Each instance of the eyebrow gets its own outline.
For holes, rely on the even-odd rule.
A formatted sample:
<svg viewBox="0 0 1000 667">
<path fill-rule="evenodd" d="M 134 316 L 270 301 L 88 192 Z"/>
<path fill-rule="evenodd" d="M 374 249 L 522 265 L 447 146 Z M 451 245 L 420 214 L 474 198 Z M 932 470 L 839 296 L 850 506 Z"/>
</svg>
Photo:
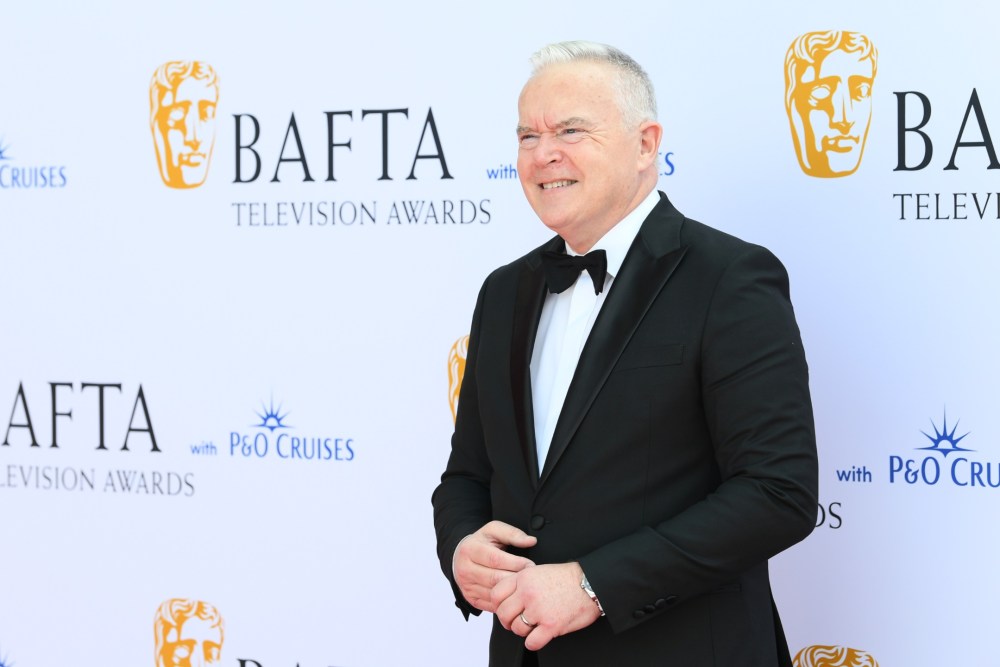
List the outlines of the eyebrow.
<svg viewBox="0 0 1000 667">
<path fill-rule="evenodd" d="M 574 116 L 559 122 L 553 127 L 558 130 L 566 127 L 584 125 L 588 124 L 588 122 L 585 118 Z M 516 129 L 516 134 L 522 134 L 528 132 L 532 132 L 536 131 L 532 128 L 518 125 Z"/>
</svg>

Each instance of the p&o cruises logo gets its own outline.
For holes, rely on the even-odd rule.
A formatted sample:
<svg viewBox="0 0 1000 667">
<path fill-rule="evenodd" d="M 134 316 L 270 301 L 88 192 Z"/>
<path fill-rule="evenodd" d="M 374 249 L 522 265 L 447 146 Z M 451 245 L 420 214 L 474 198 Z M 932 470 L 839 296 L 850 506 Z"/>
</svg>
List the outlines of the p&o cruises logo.
<svg viewBox="0 0 1000 667">
<path fill-rule="evenodd" d="M 912 448 L 916 454 L 903 455 L 893 454 L 888 457 L 888 482 L 893 485 L 906 486 L 951 486 L 969 489 L 1000 489 L 1000 460 L 989 461 L 976 454 L 977 450 L 968 446 L 973 432 L 959 428 L 960 420 L 950 423 L 946 410 L 939 421 L 931 420 L 931 429 L 916 431 L 924 442 Z M 855 485 L 875 483 L 879 472 L 866 463 L 834 470 L 838 482 Z"/>
<path fill-rule="evenodd" d="M 893 455 L 889 456 L 889 482 L 895 484 L 935 486 L 939 483 L 969 488 L 1000 488 L 1000 461 L 982 461 L 967 455 L 977 451 L 961 445 L 972 432 L 960 434 L 958 421 L 949 429 L 946 411 L 939 426 L 931 420 L 933 435 L 921 430 L 922 435 L 930 442 L 929 446 L 917 447 L 916 451 L 931 453 L 912 457 Z"/>
<path fill-rule="evenodd" d="M 255 412 L 258 422 L 252 425 L 253 431 L 231 430 L 229 440 L 229 452 L 231 457 L 266 459 L 328 461 L 351 462 L 356 457 L 354 438 L 322 435 L 300 435 L 293 432 L 293 428 L 286 420 L 290 414 L 279 403 L 276 407 L 273 398 L 266 404 L 262 403 L 261 409 Z M 211 442 L 192 446 L 192 454 L 216 454 L 216 449 Z"/>
<path fill-rule="evenodd" d="M 66 165 L 36 164 L 22 165 L 14 159 L 11 145 L 0 135 L 0 190 L 56 189 L 65 187 L 67 183 L 67 169 Z"/>
</svg>

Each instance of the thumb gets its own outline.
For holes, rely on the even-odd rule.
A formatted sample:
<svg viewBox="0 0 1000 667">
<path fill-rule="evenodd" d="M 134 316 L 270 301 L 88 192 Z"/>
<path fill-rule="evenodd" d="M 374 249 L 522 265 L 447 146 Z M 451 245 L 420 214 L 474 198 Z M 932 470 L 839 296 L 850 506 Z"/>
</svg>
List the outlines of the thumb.
<svg viewBox="0 0 1000 667">
<path fill-rule="evenodd" d="M 494 521 L 486 526 L 486 537 L 498 543 L 523 548 L 534 546 L 537 542 L 537 538 L 528 534 L 516 527 L 506 523 L 498 521 Z"/>
</svg>

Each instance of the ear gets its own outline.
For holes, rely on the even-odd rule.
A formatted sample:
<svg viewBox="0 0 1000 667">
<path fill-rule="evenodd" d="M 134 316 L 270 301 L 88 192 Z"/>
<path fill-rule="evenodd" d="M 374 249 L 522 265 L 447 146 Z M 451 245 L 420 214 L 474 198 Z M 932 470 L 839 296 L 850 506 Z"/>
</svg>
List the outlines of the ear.
<svg viewBox="0 0 1000 667">
<path fill-rule="evenodd" d="M 662 126 L 657 121 L 645 121 L 639 126 L 640 140 L 640 151 L 638 157 L 638 168 L 642 172 L 657 160 L 659 148 L 663 132 Z"/>
</svg>

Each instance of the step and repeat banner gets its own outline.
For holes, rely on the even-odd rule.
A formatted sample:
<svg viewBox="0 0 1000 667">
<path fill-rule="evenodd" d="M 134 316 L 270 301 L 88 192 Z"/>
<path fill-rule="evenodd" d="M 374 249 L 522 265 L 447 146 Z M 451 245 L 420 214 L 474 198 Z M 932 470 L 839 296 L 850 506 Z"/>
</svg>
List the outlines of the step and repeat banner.
<svg viewBox="0 0 1000 667">
<path fill-rule="evenodd" d="M 551 41 L 582 38 L 617 44 L 645 66 L 656 84 L 664 129 L 659 187 L 689 216 L 772 249 L 787 265 L 810 368 L 822 466 L 815 533 L 771 562 L 774 590 L 797 666 L 998 666 L 1000 499 L 1000 320 L 996 306 L 1000 285 L 1000 88 L 995 8 L 969 0 L 946 2 L 743 5 L 729 2 L 468 6 L 446 3 L 184 3 L 156 7 L 123 2 L 7 4 L 2 8 L 5 62 L 0 78 L 0 667 L 223 665 L 234 667 L 336 667 L 486 664 L 487 617 L 463 621 L 436 561 L 429 497 L 445 464 L 472 309 L 485 275 L 550 237 L 524 201 L 516 171 L 516 101 L 532 51 Z"/>
</svg>

